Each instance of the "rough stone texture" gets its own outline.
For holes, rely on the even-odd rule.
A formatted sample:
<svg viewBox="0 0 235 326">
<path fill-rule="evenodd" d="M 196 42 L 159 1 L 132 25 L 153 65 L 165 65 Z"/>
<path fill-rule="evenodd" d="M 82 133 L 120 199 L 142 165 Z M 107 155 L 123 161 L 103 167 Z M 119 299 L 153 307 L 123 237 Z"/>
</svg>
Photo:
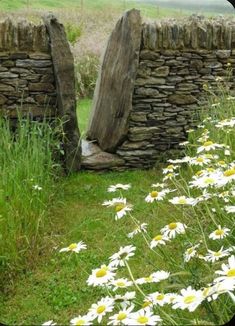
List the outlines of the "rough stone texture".
<svg viewBox="0 0 235 326">
<path fill-rule="evenodd" d="M 66 136 L 64 141 L 64 145 L 66 160 L 66 167 L 67 171 L 72 172 L 78 171 L 80 168 L 81 155 L 80 136 L 79 130 L 77 125 L 76 112 L 76 100 L 75 83 L 74 60 L 66 36 L 63 25 L 62 26 L 52 14 L 44 18 L 44 19 L 50 39 L 50 45 L 53 64 L 55 77 L 56 89 L 57 91 L 58 113 L 63 122 L 63 128 Z M 44 88 L 47 83 L 45 83 L 42 88 Z"/>
<path fill-rule="evenodd" d="M 88 139 L 96 140 L 101 148 L 112 153 L 124 139 L 128 131 L 128 120 L 132 105 L 132 97 L 138 64 L 141 35 L 141 20 L 139 11 L 134 9 L 125 13 L 123 17 L 119 20 L 110 37 L 107 46 L 102 62 L 98 80 L 96 86 L 93 104 L 93 108 L 89 125 L 88 134 Z"/>
<path fill-rule="evenodd" d="M 122 168 L 124 168 L 126 162 L 117 155 L 105 152 L 101 150 L 99 146 L 91 142 L 90 142 L 83 140 L 82 143 L 82 166 L 84 169 L 99 170 L 118 170 Z"/>
<path fill-rule="evenodd" d="M 49 45 L 49 38 L 44 24 L 34 25 L 26 21 L 13 22 L 9 19 L 6 20 L 0 23 L 0 112 L 13 118 L 17 118 L 19 110 L 25 114 L 30 113 L 31 118 L 36 118 L 45 116 L 52 118 L 56 116 L 56 93 L 54 75 L 52 70 L 48 80 L 46 69 L 52 68 L 52 60 Z M 43 70 L 38 71 L 39 68 Z"/>
<path fill-rule="evenodd" d="M 128 122 L 128 132 L 125 138 L 115 151 L 125 162 L 125 168 L 148 168 L 153 166 L 163 158 L 167 159 L 179 154 L 181 149 L 179 143 L 187 139 L 187 130 L 195 126 L 198 122 L 198 110 L 207 103 L 207 94 L 204 90 L 204 85 L 208 85 L 212 91 L 216 91 L 217 87 L 216 77 L 222 78 L 222 83 L 231 89 L 231 93 L 235 93 L 234 75 L 235 65 L 235 26 L 233 21 L 226 21 L 222 18 L 212 19 L 204 19 L 196 16 L 179 21 L 173 19 L 151 23 L 147 23 L 142 26 L 142 32 L 141 47 L 139 55 L 139 62 L 132 99 L 132 106 Z M 233 69 L 232 79 L 227 81 L 228 70 Z M 109 143 L 109 133 L 104 131 L 104 136 Z M 228 63 L 231 65 L 228 69 Z"/>
<path fill-rule="evenodd" d="M 30 114 L 31 119 L 41 119 L 46 116 L 49 120 L 53 119 L 58 115 L 66 121 L 64 125 L 64 133 L 63 138 L 66 156 L 65 160 L 67 171 L 76 171 L 80 168 L 81 154 L 81 150 L 79 144 L 79 134 L 75 112 L 76 107 L 75 94 L 75 82 L 73 58 L 62 26 L 52 17 L 48 17 L 45 24 L 35 25 L 26 21 L 13 22 L 9 18 L 0 23 L 0 114 L 16 119 L 18 115 L 18 110 L 24 114 Z"/>
</svg>

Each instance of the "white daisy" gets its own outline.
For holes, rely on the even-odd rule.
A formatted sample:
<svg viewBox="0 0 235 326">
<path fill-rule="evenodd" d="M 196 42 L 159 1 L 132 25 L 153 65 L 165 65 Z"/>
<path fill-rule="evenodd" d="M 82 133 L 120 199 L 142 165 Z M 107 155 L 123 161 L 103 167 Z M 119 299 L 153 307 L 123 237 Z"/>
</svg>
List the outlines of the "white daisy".
<svg viewBox="0 0 235 326">
<path fill-rule="evenodd" d="M 134 291 L 131 291 L 127 292 L 123 295 L 118 294 L 114 296 L 114 298 L 115 302 L 120 303 L 122 307 L 126 307 L 130 305 L 131 301 L 135 299 L 136 295 L 136 292 Z"/>
<path fill-rule="evenodd" d="M 154 191 L 151 192 L 146 196 L 145 201 L 148 202 L 153 203 L 154 201 L 158 201 L 163 200 L 167 193 L 169 193 L 169 191 L 167 190 L 163 190 L 159 192 L 154 190 Z"/>
<path fill-rule="evenodd" d="M 128 325 L 157 325 L 157 323 L 162 321 L 159 315 L 153 315 L 153 312 L 149 309 L 145 308 L 147 309 L 142 309 L 134 313 L 131 313 L 128 319 Z"/>
<path fill-rule="evenodd" d="M 91 308 L 89 310 L 89 315 L 92 321 L 93 320 L 97 318 L 98 323 L 100 323 L 102 319 L 108 312 L 112 312 L 114 307 L 114 299 L 113 299 L 109 297 L 104 297 L 106 298 L 103 298 L 95 304 L 92 304 Z"/>
<path fill-rule="evenodd" d="M 152 249 L 159 245 L 165 245 L 166 243 L 166 241 L 170 241 L 170 240 L 167 236 L 160 234 L 159 234 L 155 236 L 152 240 L 150 244 L 150 248 Z"/>
<path fill-rule="evenodd" d="M 218 282 L 226 280 L 226 279 L 231 280 L 235 280 L 235 256 L 233 255 L 228 258 L 228 265 L 227 265 L 223 263 L 221 267 L 222 267 L 222 270 L 218 270 L 214 272 L 217 274 L 222 275 L 214 280 L 216 282 Z"/>
<path fill-rule="evenodd" d="M 226 206 L 224 207 L 226 212 L 229 213 L 235 213 L 235 206 Z"/>
<path fill-rule="evenodd" d="M 225 279 L 224 281 L 218 282 L 212 286 L 209 294 L 208 295 L 208 301 L 213 300 L 211 299 L 216 300 L 219 295 L 225 293 L 233 292 L 235 289 L 235 279 Z"/>
<path fill-rule="evenodd" d="M 136 248 L 137 247 L 135 247 L 131 245 L 127 245 L 129 246 L 121 247 L 120 247 L 119 251 L 111 256 L 109 259 L 111 260 L 110 265 L 111 266 L 117 267 L 120 266 L 125 266 L 125 261 L 129 260 L 130 257 L 134 256 Z"/>
<path fill-rule="evenodd" d="M 198 153 L 205 151 L 215 150 L 216 148 L 220 148 L 224 146 L 224 145 L 219 144 L 215 143 L 211 142 L 213 141 L 207 140 L 202 146 L 198 147 L 197 152 Z"/>
<path fill-rule="evenodd" d="M 116 211 L 115 220 L 117 220 L 123 217 L 127 212 L 132 210 L 132 205 L 128 204 L 127 203 L 126 198 L 113 198 L 113 199 L 109 201 L 105 201 L 102 205 L 110 207 L 115 207 L 115 213 Z"/>
<path fill-rule="evenodd" d="M 41 191 L 42 189 L 42 187 L 36 184 L 37 185 L 33 185 L 32 188 L 35 190 Z"/>
<path fill-rule="evenodd" d="M 199 244 L 197 244 L 187 249 L 184 254 L 184 261 L 186 262 L 190 261 L 192 257 L 195 257 L 197 253 L 196 249 L 201 245 Z"/>
<path fill-rule="evenodd" d="M 163 181 L 170 180 L 171 180 L 180 174 L 175 173 L 171 172 L 173 173 L 168 173 L 163 179 Z"/>
<path fill-rule="evenodd" d="M 191 158 L 191 159 L 189 163 L 191 165 L 201 166 L 209 164 L 211 161 L 210 159 L 204 156 L 197 156 L 199 157 L 195 157 Z"/>
<path fill-rule="evenodd" d="M 71 244 L 67 247 L 60 249 L 59 253 L 60 252 L 67 252 L 72 251 L 78 253 L 82 250 L 83 250 L 87 249 L 87 245 L 82 241 L 78 242 L 80 243 L 73 243 Z"/>
<path fill-rule="evenodd" d="M 146 229 L 148 225 L 147 223 L 143 223 L 137 227 L 131 232 L 127 235 L 129 237 L 127 238 L 132 238 L 137 234 L 142 232 L 145 233 L 147 232 L 147 229 Z"/>
<path fill-rule="evenodd" d="M 214 186 L 216 187 L 218 186 L 218 182 L 220 175 L 218 172 L 211 173 L 206 175 L 202 175 L 201 177 L 193 177 L 194 181 L 190 181 L 189 183 L 191 188 L 194 187 L 203 189 L 206 188 Z"/>
<path fill-rule="evenodd" d="M 194 198 L 189 198 L 191 197 L 187 198 L 186 196 L 181 196 L 179 197 L 175 197 L 169 200 L 169 202 L 170 202 L 175 205 L 190 205 L 194 206 L 196 203 L 196 199 Z"/>
<path fill-rule="evenodd" d="M 106 284 L 112 280 L 114 279 L 115 275 L 114 269 L 112 267 L 104 265 L 100 266 L 102 267 L 92 270 L 92 274 L 89 277 L 87 281 L 88 285 L 91 286 L 101 286 Z"/>
<path fill-rule="evenodd" d="M 109 186 L 108 191 L 109 192 L 116 192 L 118 190 L 126 190 L 130 189 L 131 185 L 129 184 L 115 184 L 117 185 L 113 185 Z"/>
<path fill-rule="evenodd" d="M 112 316 L 109 317 L 110 322 L 108 322 L 108 325 L 125 325 L 127 320 L 128 319 L 130 314 L 133 310 L 134 309 L 134 305 L 133 304 L 129 307 L 127 307 L 121 310 L 116 314 Z"/>
<path fill-rule="evenodd" d="M 235 125 L 235 118 L 233 117 L 230 119 L 226 119 L 218 122 L 215 126 L 218 128 L 231 127 L 232 129 Z"/>
<path fill-rule="evenodd" d="M 110 283 L 110 285 L 114 286 L 113 287 L 113 291 L 116 291 L 117 289 L 124 288 L 128 287 L 133 285 L 133 282 L 128 280 L 129 279 L 123 278 L 119 278 L 121 279 L 112 280 Z"/>
<path fill-rule="evenodd" d="M 226 256 L 230 255 L 230 254 L 229 250 L 223 250 L 223 246 L 222 246 L 219 251 L 213 251 L 209 249 L 208 250 L 208 254 L 205 256 L 205 260 L 213 263 L 214 262 Z"/>
<path fill-rule="evenodd" d="M 165 271 L 162 271 L 162 270 L 153 273 L 146 277 L 140 278 L 136 280 L 136 283 L 139 284 L 153 283 L 157 283 L 168 278 L 170 275 L 170 273 Z"/>
<path fill-rule="evenodd" d="M 229 228 L 223 228 L 219 225 L 217 229 L 210 234 L 209 237 L 210 238 L 214 240 L 221 239 L 225 237 L 229 234 L 230 230 Z"/>
<path fill-rule="evenodd" d="M 195 310 L 201 303 L 204 299 L 203 292 L 200 290 L 195 290 L 190 286 L 186 289 L 182 289 L 181 291 L 181 295 L 178 295 L 174 300 L 172 308 L 175 309 L 183 309 L 181 310 L 187 309 L 191 312 Z"/>
<path fill-rule="evenodd" d="M 84 325 L 84 326 L 87 325 L 92 325 L 91 320 L 92 322 L 92 319 L 90 315 L 88 314 L 86 315 L 82 315 L 84 316 L 79 315 L 78 317 L 74 318 L 71 320 L 70 321 L 71 325 L 77 326 Z"/>
<path fill-rule="evenodd" d="M 155 188 L 159 188 L 157 187 L 162 188 L 166 187 L 166 184 L 164 183 L 155 183 L 157 184 L 152 184 L 151 187 Z"/>
<path fill-rule="evenodd" d="M 180 166 L 175 165 L 171 165 L 173 164 L 169 165 L 165 168 L 164 168 L 162 172 L 164 173 L 162 174 L 166 174 L 174 172 L 174 170 L 178 168 Z"/>
<path fill-rule="evenodd" d="M 44 326 L 53 326 L 58 325 L 54 322 L 52 321 L 54 320 L 50 320 L 45 322 L 41 325 Z"/>
<path fill-rule="evenodd" d="M 179 222 L 173 222 L 167 225 L 163 228 L 161 229 L 161 233 L 163 233 L 163 235 L 170 238 L 174 238 L 176 235 L 177 234 L 181 234 L 185 233 L 185 229 L 188 227 L 184 224 Z"/>
<path fill-rule="evenodd" d="M 155 305 L 163 306 L 164 305 L 169 303 L 169 296 L 166 295 L 166 294 L 158 292 L 156 292 L 149 294 L 147 297 L 147 299 L 150 301 Z"/>
</svg>

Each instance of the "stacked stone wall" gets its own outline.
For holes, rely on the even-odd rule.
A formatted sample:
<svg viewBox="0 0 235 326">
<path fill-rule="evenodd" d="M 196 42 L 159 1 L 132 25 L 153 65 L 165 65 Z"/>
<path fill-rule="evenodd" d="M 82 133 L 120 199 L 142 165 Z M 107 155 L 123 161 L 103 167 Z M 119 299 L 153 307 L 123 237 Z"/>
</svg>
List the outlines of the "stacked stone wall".
<svg viewBox="0 0 235 326">
<path fill-rule="evenodd" d="M 234 92 L 235 50 L 235 24 L 222 19 L 212 20 L 199 19 L 195 17 L 181 22 L 171 21 L 165 21 L 154 24 L 143 24 L 139 61 L 132 100 L 132 107 L 129 119 L 129 126 L 125 141 L 118 147 L 116 152 L 125 162 L 126 166 L 143 168 L 152 166 L 160 160 L 169 158 L 179 153 L 180 149 L 179 143 L 187 139 L 187 130 L 199 123 L 198 111 L 207 103 L 208 94 L 205 90 L 205 84 L 212 91 L 216 91 L 218 84 L 218 80 Z M 229 71 L 231 75 L 228 79 Z"/>
<path fill-rule="evenodd" d="M 22 113 L 27 112 L 34 118 L 47 116 L 54 117 L 56 114 L 56 89 L 55 85 L 53 67 L 49 44 L 49 40 L 46 29 L 44 25 L 33 25 L 22 21 L 14 24 L 11 20 L 7 19 L 6 21 L 0 23 L 0 113 L 16 119 L 18 111 Z"/>
</svg>

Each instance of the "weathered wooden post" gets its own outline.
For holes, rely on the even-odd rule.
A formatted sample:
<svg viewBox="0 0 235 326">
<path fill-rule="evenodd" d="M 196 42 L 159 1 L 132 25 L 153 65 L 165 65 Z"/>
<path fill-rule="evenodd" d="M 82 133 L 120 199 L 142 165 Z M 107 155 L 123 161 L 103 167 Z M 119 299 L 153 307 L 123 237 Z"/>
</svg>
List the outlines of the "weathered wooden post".
<svg viewBox="0 0 235 326">
<path fill-rule="evenodd" d="M 51 14 L 43 18 L 49 35 L 50 40 L 51 54 L 53 63 L 56 88 L 57 90 L 58 114 L 63 123 L 64 137 L 65 160 L 66 170 L 69 172 L 74 172 L 80 170 L 81 160 L 81 154 L 80 133 L 77 125 L 76 112 L 76 100 L 75 83 L 74 60 L 66 36 L 64 28 L 52 14 Z"/>
<path fill-rule="evenodd" d="M 138 64 L 141 39 L 141 19 L 139 10 L 134 9 L 125 13 L 117 23 L 108 41 L 106 50 L 102 62 L 96 87 L 93 103 L 93 107 L 88 130 L 88 138 L 92 140 L 96 140 L 103 151 L 114 152 L 118 145 L 122 142 L 128 131 L 128 120 L 132 106 L 132 97 Z"/>
</svg>

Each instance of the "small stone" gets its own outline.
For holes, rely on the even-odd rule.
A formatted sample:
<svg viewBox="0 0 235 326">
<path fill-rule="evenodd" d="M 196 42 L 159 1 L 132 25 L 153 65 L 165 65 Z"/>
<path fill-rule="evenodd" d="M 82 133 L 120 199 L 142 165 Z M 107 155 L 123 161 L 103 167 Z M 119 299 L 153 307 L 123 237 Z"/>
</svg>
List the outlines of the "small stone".
<svg viewBox="0 0 235 326">
<path fill-rule="evenodd" d="M 51 66 L 52 64 L 51 60 L 39 60 L 27 59 L 25 60 L 16 60 L 16 67 L 29 68 L 46 68 Z"/>
<path fill-rule="evenodd" d="M 16 53 L 11 53 L 9 57 L 11 59 L 26 59 L 28 58 L 28 54 L 23 52 L 20 52 Z"/>
<path fill-rule="evenodd" d="M 29 91 L 38 92 L 51 92 L 55 91 L 55 89 L 53 85 L 49 83 L 29 83 Z"/>
<path fill-rule="evenodd" d="M 0 92 L 9 92 L 14 91 L 14 87 L 13 87 L 9 85 L 4 84 L 0 84 Z"/>
<path fill-rule="evenodd" d="M 216 53 L 217 57 L 221 59 L 226 59 L 230 57 L 231 55 L 231 50 L 217 50 Z"/>
<path fill-rule="evenodd" d="M 7 102 L 7 98 L 5 96 L 0 94 L 0 105 L 2 105 L 6 103 Z"/>
<path fill-rule="evenodd" d="M 141 78 L 137 78 L 135 84 L 140 86 L 149 85 L 158 85 L 165 84 L 165 79 L 161 78 L 157 78 L 152 77 L 145 79 Z"/>
<path fill-rule="evenodd" d="M 11 68 L 9 67 L 14 67 L 15 63 L 15 62 L 11 60 L 8 60 L 4 61 L 1 65 L 3 66 L 1 67 L 6 67 Z"/>
<path fill-rule="evenodd" d="M 159 67 L 155 69 L 154 70 L 152 73 L 153 76 L 156 77 L 165 77 L 169 75 L 169 67 L 167 66 L 162 66 L 160 67 Z"/>
<path fill-rule="evenodd" d="M 176 104 L 177 105 L 192 104 L 197 102 L 197 100 L 194 96 L 190 95 L 186 95 L 182 94 L 183 95 L 177 94 L 172 94 L 174 95 L 170 95 L 168 99 L 170 103 Z"/>
<path fill-rule="evenodd" d="M 39 60 L 51 60 L 51 55 L 46 53 L 30 53 L 29 56 L 30 59 Z"/>
<path fill-rule="evenodd" d="M 14 74 L 10 72 L 0 72 L 0 79 L 7 78 L 16 78 L 19 76 L 16 74 Z"/>
<path fill-rule="evenodd" d="M 156 97 L 159 93 L 160 92 L 156 89 L 148 88 L 140 87 L 135 89 L 135 93 L 138 95 L 153 97 Z"/>
</svg>

